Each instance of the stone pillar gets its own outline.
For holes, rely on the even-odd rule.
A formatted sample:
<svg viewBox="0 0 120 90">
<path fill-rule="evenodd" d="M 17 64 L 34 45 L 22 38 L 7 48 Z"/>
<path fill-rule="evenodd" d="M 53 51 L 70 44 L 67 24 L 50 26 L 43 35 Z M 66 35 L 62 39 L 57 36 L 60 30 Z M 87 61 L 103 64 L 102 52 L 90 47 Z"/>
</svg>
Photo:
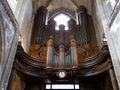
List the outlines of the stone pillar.
<svg viewBox="0 0 120 90">
<path fill-rule="evenodd" d="M 46 61 L 47 59 L 46 64 L 46 68 L 51 68 L 52 67 L 53 55 L 53 40 L 51 35 L 50 38 L 47 43 L 47 57 Z"/>
<path fill-rule="evenodd" d="M 83 6 L 81 6 L 77 9 L 78 13 L 78 21 L 80 25 L 80 29 L 82 34 L 82 41 L 83 45 L 86 44 L 88 44 L 89 40 L 89 36 L 88 31 L 89 33 L 87 26 L 87 9 Z"/>
<path fill-rule="evenodd" d="M 113 90 L 118 90 L 117 80 L 116 80 L 114 72 L 112 68 L 110 68 L 109 71 L 110 76 L 112 84 Z"/>
<path fill-rule="evenodd" d="M 35 25 L 37 30 L 37 31 L 36 34 L 37 32 L 36 43 L 39 44 L 40 44 L 42 39 L 43 31 L 45 24 L 47 11 L 45 7 L 43 6 L 41 6 L 38 10 L 36 14 L 36 20 L 37 18 L 36 23 L 38 25 Z"/>
<path fill-rule="evenodd" d="M 64 49 L 64 34 L 65 26 L 64 25 L 60 25 L 59 27 L 60 31 L 60 44 L 59 48 L 60 54 L 59 52 L 60 56 L 59 61 L 59 65 L 60 67 L 64 67 L 65 54 Z"/>
<path fill-rule="evenodd" d="M 70 45 L 71 57 L 72 67 L 75 68 L 77 68 L 78 62 L 77 56 L 77 52 L 76 45 L 77 45 L 76 41 L 72 35 L 71 38 Z"/>
</svg>

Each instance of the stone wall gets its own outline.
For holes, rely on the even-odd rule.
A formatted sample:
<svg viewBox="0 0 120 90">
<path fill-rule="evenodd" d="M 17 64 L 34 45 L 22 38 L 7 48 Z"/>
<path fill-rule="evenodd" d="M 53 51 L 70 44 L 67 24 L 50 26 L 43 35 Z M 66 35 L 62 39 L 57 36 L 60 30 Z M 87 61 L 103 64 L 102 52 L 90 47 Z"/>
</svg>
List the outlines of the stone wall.
<svg viewBox="0 0 120 90">
<path fill-rule="evenodd" d="M 94 24 L 96 35 L 97 41 L 99 48 L 102 48 L 103 44 L 103 36 L 104 32 L 103 27 L 101 21 L 101 19 L 97 17 L 100 17 L 99 13 L 96 7 L 97 7 L 94 1 L 93 3 L 93 13 L 92 11 L 93 15 L 92 16 Z"/>
<path fill-rule="evenodd" d="M 30 0 L 24 0 L 24 7 L 22 7 L 21 13 L 23 13 L 23 16 L 21 16 L 23 21 L 22 22 L 19 18 L 19 23 L 21 23 L 20 26 L 21 33 L 21 37 L 22 45 L 26 53 L 27 52 L 28 52 L 29 47 L 30 43 L 31 34 L 32 30 L 33 19 L 32 12 L 32 1 Z"/>
<path fill-rule="evenodd" d="M 5 5 L 7 5 L 6 2 L 0 1 L 0 33 L 1 31 L 0 35 L 1 33 L 0 37 L 1 35 L 0 39 L 1 41 L 0 45 L 1 49 L 0 62 L 0 90 L 5 90 L 7 86 L 11 70 L 14 59 L 14 57 L 16 49 L 17 43 L 17 38 L 15 37 L 18 37 L 19 31 L 17 27 L 17 25 L 15 21 L 16 20 L 12 20 L 14 19 L 10 18 L 10 15 L 12 18 L 12 13 L 11 15 L 9 11 L 8 13 L 6 9 L 9 8 Z M 14 23 L 12 22 L 14 21 Z"/>
<path fill-rule="evenodd" d="M 120 18 L 119 16 L 120 10 L 119 12 L 120 8 L 120 1 L 118 0 L 113 0 L 111 1 L 116 1 L 116 5 L 112 5 L 115 7 L 109 7 L 108 4 L 105 4 L 108 3 L 111 0 L 107 0 L 108 1 L 108 2 L 105 0 L 95 0 L 94 4 L 96 9 L 94 11 L 96 15 L 97 19 L 98 20 L 94 22 L 100 23 L 98 24 L 97 24 L 101 31 L 102 27 L 103 29 L 102 33 L 104 32 L 106 36 L 108 45 L 110 52 L 112 60 L 113 65 L 115 72 L 115 73 L 117 80 L 119 88 L 120 90 L 120 69 L 119 71 L 120 67 L 120 41 L 119 43 L 120 39 L 120 29 L 119 31 L 120 20 L 119 22 Z M 99 38 L 100 40 L 101 36 L 101 34 Z M 95 18 L 93 19 L 95 20 Z M 99 32 L 101 32 L 100 30 Z"/>
<path fill-rule="evenodd" d="M 31 29 L 32 21 L 31 19 L 32 15 L 32 1 L 30 0 L 23 0 L 23 2 L 20 0 L 18 1 L 21 1 L 21 5 L 22 5 L 20 10 L 21 11 L 17 12 L 17 16 L 13 13 L 9 6 L 7 2 L 7 0 L 1 0 L 0 3 L 0 90 L 6 90 L 9 80 L 9 78 L 11 73 L 12 65 L 13 67 L 14 58 L 17 47 L 18 38 L 20 34 L 20 31 L 24 39 L 22 40 L 23 44 L 22 44 L 25 50 L 27 51 L 27 48 L 29 44 L 30 38 Z"/>
</svg>

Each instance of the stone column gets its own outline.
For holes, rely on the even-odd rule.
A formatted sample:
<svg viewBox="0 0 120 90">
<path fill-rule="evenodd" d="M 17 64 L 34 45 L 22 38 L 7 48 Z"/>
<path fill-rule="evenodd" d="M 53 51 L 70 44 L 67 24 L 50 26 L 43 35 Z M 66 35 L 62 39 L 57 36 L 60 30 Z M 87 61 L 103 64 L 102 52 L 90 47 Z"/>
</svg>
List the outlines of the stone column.
<svg viewBox="0 0 120 90">
<path fill-rule="evenodd" d="M 59 65 L 60 67 L 64 67 L 65 54 L 64 49 L 64 34 L 65 26 L 64 25 L 60 25 L 59 27 L 60 31 L 60 44 L 59 49 L 60 53 L 59 51 L 60 56 L 59 61 Z"/>
<path fill-rule="evenodd" d="M 80 29 L 82 34 L 82 41 L 83 45 L 86 44 L 88 44 L 89 40 L 89 39 L 88 35 L 89 37 L 88 31 L 89 33 L 87 26 L 87 9 L 83 6 L 81 6 L 77 9 L 78 13 L 78 21 L 80 25 Z"/>
<path fill-rule="evenodd" d="M 41 6 L 38 10 L 36 14 L 36 17 L 37 21 L 36 19 L 37 25 L 35 25 L 37 30 L 37 31 L 36 34 L 37 32 L 36 43 L 39 44 L 40 44 L 42 39 L 43 31 L 45 24 L 46 19 L 47 9 L 43 6 Z"/>
<path fill-rule="evenodd" d="M 110 76 L 113 88 L 113 90 L 118 90 L 118 88 L 117 81 L 115 77 L 115 74 L 112 68 L 110 68 L 109 71 Z"/>
<path fill-rule="evenodd" d="M 76 41 L 72 35 L 71 38 L 70 45 L 71 57 L 72 67 L 75 68 L 77 68 L 78 62 L 77 56 L 77 52 L 76 45 L 77 45 Z"/>
<path fill-rule="evenodd" d="M 51 35 L 50 38 L 47 43 L 47 55 L 46 64 L 46 68 L 51 68 L 52 67 L 53 57 L 53 40 Z"/>
</svg>

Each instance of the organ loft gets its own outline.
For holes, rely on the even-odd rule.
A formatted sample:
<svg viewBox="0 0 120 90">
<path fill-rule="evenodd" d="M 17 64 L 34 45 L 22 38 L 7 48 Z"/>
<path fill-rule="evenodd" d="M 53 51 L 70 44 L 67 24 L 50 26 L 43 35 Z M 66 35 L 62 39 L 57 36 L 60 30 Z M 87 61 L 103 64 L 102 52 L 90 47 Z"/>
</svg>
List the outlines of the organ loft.
<svg viewBox="0 0 120 90">
<path fill-rule="evenodd" d="M 32 37 L 35 37 L 31 39 L 31 46 L 29 52 L 30 55 L 38 59 L 44 63 L 44 69 L 51 75 L 55 75 L 56 77 L 58 72 L 59 73 L 62 71 L 66 71 L 63 73 L 67 74 L 65 76 L 68 74 L 69 76 L 69 74 L 72 75 L 74 71 L 77 72 L 81 63 L 83 63 L 84 59 L 86 59 L 94 55 L 98 52 L 98 48 L 96 40 L 96 36 L 91 36 L 95 34 L 93 25 L 92 20 L 90 20 L 91 17 L 87 14 L 87 10 L 84 6 L 80 6 L 77 11 L 78 11 L 78 17 L 79 25 L 76 24 L 76 21 L 71 18 L 68 22 L 68 24 L 69 30 L 65 30 L 65 26 L 61 24 L 60 26 L 59 24 L 59 30 L 56 30 L 55 27 L 56 23 L 52 17 L 50 20 L 47 26 L 45 26 L 45 19 L 46 11 L 47 11 L 44 7 L 40 7 L 37 13 L 36 12 L 35 20 L 38 20 L 33 23 L 37 23 L 33 25 L 33 31 L 34 33 Z M 41 18 L 43 19 L 38 19 L 37 17 Z M 87 32 L 89 31 L 93 32 L 91 33 Z M 73 70 L 73 72 L 70 71 Z M 89 20 L 88 22 L 86 21 Z M 67 72 L 68 70 L 68 73 Z"/>
<path fill-rule="evenodd" d="M 79 85 L 79 83 L 88 83 L 90 82 L 95 83 L 98 78 L 98 82 L 99 80 L 99 74 L 102 76 L 102 74 L 107 74 L 106 70 L 111 67 L 111 63 L 108 49 L 106 44 L 100 49 L 98 48 L 95 33 L 93 22 L 90 15 L 87 13 L 87 9 L 83 6 L 80 6 L 77 10 L 78 20 L 79 24 L 77 24 L 75 20 L 72 17 L 68 22 L 68 30 L 65 30 L 65 25 L 61 24 L 60 26 L 59 24 L 59 30 L 56 30 L 55 25 L 56 27 L 56 22 L 53 17 L 48 21 L 48 25 L 45 25 L 45 21 L 47 10 L 46 8 L 42 6 L 36 11 L 34 22 L 32 34 L 31 43 L 28 54 L 25 53 L 20 44 L 19 43 L 16 56 L 16 60 L 15 64 L 17 69 L 18 76 L 19 74 L 24 80 L 24 75 L 26 76 L 26 79 L 31 81 L 31 79 L 35 82 L 39 82 L 39 80 L 49 85 L 49 84 L 60 83 L 67 84 L 71 83 Z M 22 68 L 26 68 L 26 72 L 22 71 Z M 91 78 L 89 82 L 88 77 Z M 104 82 L 101 79 L 100 80 L 100 82 Z M 80 89 L 80 85 L 79 88 L 74 90 L 76 90 Z M 92 81 L 92 77 L 93 79 L 94 77 L 93 82 Z M 99 87 L 94 87 L 97 88 Z"/>
<path fill-rule="evenodd" d="M 120 39 L 119 34 L 119 8 L 120 4 L 119 0 L 0 0 L 0 62 L 0 90 L 120 90 L 120 83 L 119 75 L 120 77 L 119 64 L 119 49 L 120 51 L 119 44 L 120 46 L 119 39 Z"/>
</svg>

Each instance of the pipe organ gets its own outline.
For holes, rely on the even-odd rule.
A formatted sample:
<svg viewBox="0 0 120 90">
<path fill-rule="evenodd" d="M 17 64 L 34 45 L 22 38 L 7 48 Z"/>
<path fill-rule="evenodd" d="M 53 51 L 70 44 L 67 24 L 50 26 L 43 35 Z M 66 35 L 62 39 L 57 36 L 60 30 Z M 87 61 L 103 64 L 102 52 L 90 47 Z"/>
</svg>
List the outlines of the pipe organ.
<svg viewBox="0 0 120 90">
<path fill-rule="evenodd" d="M 94 30 L 91 17 L 87 14 L 87 10 L 84 6 L 80 6 L 77 10 L 79 24 L 77 25 L 75 20 L 71 18 L 68 22 L 69 30 L 65 30 L 65 26 L 61 24 L 59 27 L 59 31 L 55 29 L 56 23 L 52 17 L 48 22 L 48 25 L 45 25 L 47 11 L 45 7 L 41 6 L 37 11 L 35 15 L 34 23 L 33 28 L 31 39 L 31 43 L 29 51 L 29 55 L 24 51 L 21 45 L 21 41 L 19 41 L 14 63 L 13 70 L 16 72 L 12 74 L 18 74 L 22 80 L 25 80 L 25 84 L 26 86 L 25 90 L 32 90 L 34 86 L 38 86 L 40 90 L 45 85 L 53 85 L 54 83 L 63 84 L 61 83 L 68 84 L 72 84 L 70 83 L 81 85 L 80 88 L 86 90 L 86 88 L 82 88 L 83 86 L 86 87 L 88 86 L 88 90 L 93 87 L 93 90 L 98 90 L 96 89 L 102 90 L 106 89 L 107 90 L 107 88 L 103 88 L 105 83 L 110 86 L 110 81 L 111 80 L 107 81 L 109 76 L 108 77 L 109 70 L 113 70 L 112 65 L 109 53 L 107 46 L 103 46 L 102 50 L 98 50 L 98 48 L 95 33 L 94 35 Z M 16 82 L 16 78 L 15 77 L 15 82 Z M 111 72 L 110 74 L 113 76 Z M 15 84 L 14 86 L 16 86 L 16 83 Z M 13 82 L 13 80 L 10 81 Z"/>
<path fill-rule="evenodd" d="M 48 22 L 48 25 L 45 25 L 46 16 L 47 10 L 43 6 L 38 9 L 37 14 L 36 14 L 34 23 L 36 23 L 33 26 L 33 32 L 34 32 L 31 39 L 30 55 L 38 58 L 44 62 L 46 63 L 46 68 L 60 68 L 58 69 L 67 68 L 76 68 L 78 67 L 80 62 L 86 58 L 91 56 L 95 54 L 98 50 L 97 51 L 97 46 L 92 46 L 91 42 L 95 41 L 95 39 L 96 37 L 92 35 L 93 33 L 89 33 L 87 32 L 95 29 L 93 28 L 89 28 L 89 26 L 93 26 L 91 24 L 92 21 L 89 20 L 89 15 L 87 14 L 87 10 L 84 6 L 80 6 L 77 10 L 78 14 L 78 17 L 79 25 L 76 24 L 76 20 L 75 22 L 72 18 L 68 21 L 68 24 L 69 30 L 65 30 L 65 26 L 64 25 L 60 25 L 59 28 L 59 30 L 55 30 L 56 23 L 52 17 Z M 91 37 L 92 36 L 92 39 Z"/>
<path fill-rule="evenodd" d="M 72 67 L 70 68 L 77 68 L 77 61 L 78 63 L 77 58 L 77 54 L 76 45 L 76 41 L 73 36 L 71 36 L 70 45 L 69 44 L 69 48 L 66 52 L 65 47 L 64 40 L 65 40 L 64 36 L 65 26 L 63 25 L 61 25 L 59 26 L 60 30 L 60 40 L 59 47 L 59 51 L 58 53 L 54 53 L 56 52 L 54 48 L 55 48 L 53 44 L 54 41 L 53 40 L 51 35 L 50 38 L 47 43 L 47 56 L 46 61 L 47 59 L 46 63 L 46 67 L 49 68 L 53 68 L 51 67 L 58 68 L 66 68 L 64 67 L 68 68 Z"/>
</svg>

